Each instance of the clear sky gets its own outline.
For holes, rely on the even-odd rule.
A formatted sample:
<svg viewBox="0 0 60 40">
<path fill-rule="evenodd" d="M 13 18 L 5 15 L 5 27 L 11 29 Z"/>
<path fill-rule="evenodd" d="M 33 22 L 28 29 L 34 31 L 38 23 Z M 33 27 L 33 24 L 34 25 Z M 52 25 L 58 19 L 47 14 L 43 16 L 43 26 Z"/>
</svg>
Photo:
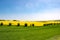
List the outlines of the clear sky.
<svg viewBox="0 0 60 40">
<path fill-rule="evenodd" d="M 0 0 L 0 19 L 4 19 L 7 20 L 7 19 L 11 20 L 15 19 L 16 20 L 25 20 L 34 21 L 47 20 L 51 20 L 60 19 L 60 0 Z"/>
</svg>

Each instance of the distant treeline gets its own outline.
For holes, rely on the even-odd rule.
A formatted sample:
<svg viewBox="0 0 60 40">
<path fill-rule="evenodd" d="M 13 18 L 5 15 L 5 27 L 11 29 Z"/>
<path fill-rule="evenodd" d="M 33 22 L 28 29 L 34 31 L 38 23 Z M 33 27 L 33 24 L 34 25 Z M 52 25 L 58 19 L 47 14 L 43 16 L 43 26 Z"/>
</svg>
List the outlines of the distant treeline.
<svg viewBox="0 0 60 40">
<path fill-rule="evenodd" d="M 9 20 L 0 20 L 1 21 L 11 21 Z M 11 20 L 14 21 L 19 21 L 17 20 Z"/>
<path fill-rule="evenodd" d="M 47 23 L 49 24 L 44 24 L 44 26 L 55 25 L 60 25 L 60 23 Z"/>
</svg>

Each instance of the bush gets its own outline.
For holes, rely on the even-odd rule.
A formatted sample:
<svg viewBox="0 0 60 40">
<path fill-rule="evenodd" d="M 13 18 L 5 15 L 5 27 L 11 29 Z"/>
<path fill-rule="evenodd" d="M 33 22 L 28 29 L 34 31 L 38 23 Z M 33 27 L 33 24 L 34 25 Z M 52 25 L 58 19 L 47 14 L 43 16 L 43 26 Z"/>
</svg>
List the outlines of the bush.
<svg viewBox="0 0 60 40">
<path fill-rule="evenodd" d="M 27 27 L 27 23 L 25 23 L 25 27 Z"/>
<path fill-rule="evenodd" d="M 13 24 L 9 23 L 9 27 L 10 26 Z"/>
<path fill-rule="evenodd" d="M 50 23 L 48 24 L 44 24 L 44 26 L 54 25 L 52 24 L 54 23 Z"/>
<path fill-rule="evenodd" d="M 48 26 L 48 24 L 44 24 L 44 26 Z"/>
<path fill-rule="evenodd" d="M 31 25 L 34 26 L 34 24 Z"/>
<path fill-rule="evenodd" d="M 18 26 L 20 26 L 19 22 L 17 25 Z"/>
<path fill-rule="evenodd" d="M 3 23 L 0 24 L 2 27 L 3 25 Z"/>
</svg>

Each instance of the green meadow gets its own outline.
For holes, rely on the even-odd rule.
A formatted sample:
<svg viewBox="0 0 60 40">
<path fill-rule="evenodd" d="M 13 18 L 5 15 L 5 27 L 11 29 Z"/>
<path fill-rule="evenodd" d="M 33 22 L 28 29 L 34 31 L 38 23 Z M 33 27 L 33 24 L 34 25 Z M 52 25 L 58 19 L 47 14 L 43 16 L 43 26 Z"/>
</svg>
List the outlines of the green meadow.
<svg viewBox="0 0 60 40">
<path fill-rule="evenodd" d="M 0 40 L 60 40 L 60 25 L 48 25 L 50 26 L 46 26 L 36 27 L 27 27 L 15 26 L 0 26 Z"/>
</svg>

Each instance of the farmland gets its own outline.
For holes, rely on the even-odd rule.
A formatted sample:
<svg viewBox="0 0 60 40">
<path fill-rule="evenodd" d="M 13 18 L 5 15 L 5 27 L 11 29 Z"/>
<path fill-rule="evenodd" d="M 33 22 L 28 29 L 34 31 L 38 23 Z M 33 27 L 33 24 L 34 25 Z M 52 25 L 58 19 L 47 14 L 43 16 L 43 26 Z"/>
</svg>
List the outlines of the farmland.
<svg viewBox="0 0 60 40">
<path fill-rule="evenodd" d="M 24 26 L 29 26 L 27 27 L 32 26 L 43 26 L 45 24 L 51 25 L 60 24 L 60 21 L 58 20 L 54 20 L 42 21 L 26 21 L 14 20 L 0 20 L 0 25 L 15 25 Z M 26 24 L 27 25 L 25 25 L 25 24 Z"/>
<path fill-rule="evenodd" d="M 35 27 L 27 27 L 15 26 L 0 26 L 0 40 L 53 40 L 57 39 L 55 40 L 60 40 L 60 25 L 49 25 L 47 26 Z M 56 37 L 57 37 L 58 38 L 56 38 Z M 55 37 L 55 38 L 54 38 L 54 37 Z"/>
</svg>

